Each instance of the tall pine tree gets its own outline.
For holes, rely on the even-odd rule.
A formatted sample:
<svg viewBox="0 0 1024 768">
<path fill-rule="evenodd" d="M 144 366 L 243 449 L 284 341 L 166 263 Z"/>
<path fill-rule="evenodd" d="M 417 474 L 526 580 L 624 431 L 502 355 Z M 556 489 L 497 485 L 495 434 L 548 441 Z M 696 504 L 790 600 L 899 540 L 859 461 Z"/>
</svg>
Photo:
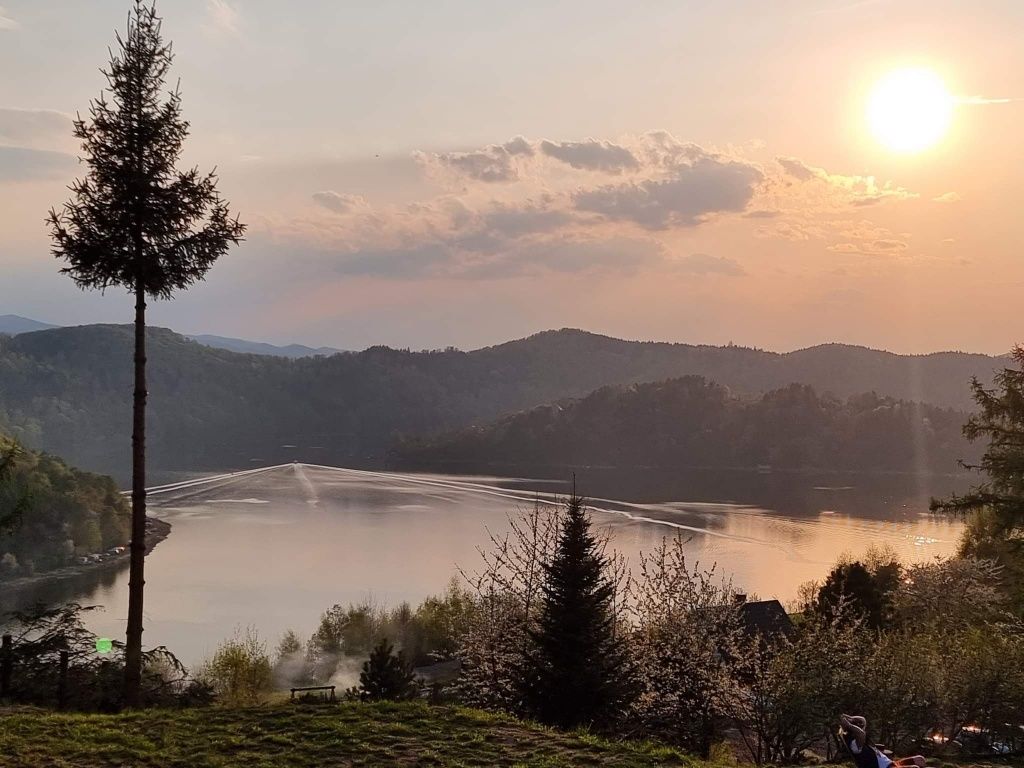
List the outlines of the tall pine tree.
<svg viewBox="0 0 1024 768">
<path fill-rule="evenodd" d="M 145 439 L 146 383 L 146 297 L 169 299 L 175 290 L 182 290 L 202 279 L 215 261 L 242 238 L 246 227 L 230 216 L 227 204 L 218 194 L 215 175 L 176 168 L 190 127 L 182 117 L 180 93 L 164 89 L 173 58 L 171 48 L 161 37 L 161 23 L 154 7 L 135 0 L 125 36 L 119 36 L 105 76 L 109 87 L 90 107 L 88 118 L 75 120 L 75 136 L 81 141 L 86 175 L 71 186 L 72 199 L 49 216 L 55 256 L 67 262 L 64 270 L 82 289 L 126 288 L 135 299 L 135 333 L 132 456 L 132 530 L 130 550 L 129 598 L 125 658 L 125 704 L 138 706 L 141 686 L 146 505 Z"/>
<path fill-rule="evenodd" d="M 610 563 L 603 553 L 601 544 L 591 531 L 591 522 L 582 500 L 574 492 L 567 504 L 554 557 L 543 566 L 542 609 L 538 625 L 530 634 L 531 646 L 525 657 L 523 703 L 526 714 L 543 723 L 563 728 L 607 725 L 622 711 L 630 691 L 627 658 L 624 647 L 616 635 L 616 619 L 613 602 L 616 588 L 610 573 Z"/>
</svg>

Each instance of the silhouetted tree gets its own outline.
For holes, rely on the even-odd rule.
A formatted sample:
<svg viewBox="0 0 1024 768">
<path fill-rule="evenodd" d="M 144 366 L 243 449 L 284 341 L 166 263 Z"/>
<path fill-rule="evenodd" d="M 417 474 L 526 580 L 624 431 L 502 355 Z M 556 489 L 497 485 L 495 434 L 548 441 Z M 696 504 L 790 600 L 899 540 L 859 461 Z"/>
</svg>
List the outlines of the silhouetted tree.
<svg viewBox="0 0 1024 768">
<path fill-rule="evenodd" d="M 74 197 L 60 209 L 49 213 L 54 255 L 69 264 L 62 270 L 84 289 L 127 288 L 135 297 L 135 328 L 133 420 L 132 537 L 125 667 L 125 702 L 130 706 L 138 705 L 141 676 L 146 504 L 145 481 L 146 338 L 145 315 L 147 297 L 166 298 L 202 279 L 215 260 L 243 238 L 244 225 L 230 217 L 229 209 L 216 190 L 216 175 L 176 169 L 190 124 L 182 118 L 178 88 L 167 92 L 163 89 L 173 59 L 171 46 L 162 40 L 161 23 L 154 7 L 135 0 L 125 36 L 117 35 L 117 47 L 104 74 L 109 86 L 90 106 L 88 118 L 75 120 L 75 136 L 81 140 L 87 174 L 70 187 Z"/>
<path fill-rule="evenodd" d="M 995 376 L 996 387 L 988 390 L 975 377 L 972 381 L 972 389 L 980 412 L 971 416 L 963 429 L 964 435 L 972 441 L 987 437 L 988 445 L 979 465 L 968 467 L 986 474 L 988 480 L 963 496 L 954 496 L 945 500 L 932 500 L 932 510 L 961 514 L 985 510 L 989 513 L 991 534 L 1023 544 L 1024 516 L 1024 346 L 1017 346 L 1012 353 L 1012 358 L 1019 368 L 1006 368 Z"/>
<path fill-rule="evenodd" d="M 611 722 L 626 704 L 630 690 L 627 659 L 624 647 L 616 635 L 616 618 L 613 602 L 616 588 L 601 544 L 591 531 L 591 521 L 581 498 L 573 494 L 567 503 L 555 552 L 551 560 L 543 564 L 542 607 L 537 628 L 530 631 L 531 647 L 526 656 L 526 668 L 523 674 L 523 703 L 527 714 L 546 724 L 567 728 L 593 724 L 600 726 Z"/>
<path fill-rule="evenodd" d="M 358 691 L 359 698 L 366 701 L 389 700 L 407 700 L 416 696 L 418 689 L 412 669 L 402 652 L 394 653 L 392 645 L 386 640 L 381 640 L 373 649 L 367 661 L 363 664 Z"/>
<path fill-rule="evenodd" d="M 834 616 L 838 611 L 846 611 L 864 621 L 865 625 L 876 630 L 881 629 L 891 617 L 894 591 L 899 584 L 900 566 L 895 562 L 880 566 L 873 571 L 859 561 L 849 563 L 841 563 L 834 567 L 819 590 L 814 607 L 816 613 L 824 617 Z"/>
</svg>

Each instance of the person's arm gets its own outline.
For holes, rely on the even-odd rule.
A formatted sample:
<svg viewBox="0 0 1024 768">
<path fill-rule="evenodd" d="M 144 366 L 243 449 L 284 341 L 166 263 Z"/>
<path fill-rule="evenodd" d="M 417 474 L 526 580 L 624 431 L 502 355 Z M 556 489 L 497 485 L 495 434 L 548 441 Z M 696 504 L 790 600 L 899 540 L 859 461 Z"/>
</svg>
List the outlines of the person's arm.
<svg viewBox="0 0 1024 768">
<path fill-rule="evenodd" d="M 863 750 L 867 742 L 865 730 L 853 722 L 849 716 L 842 714 L 840 720 L 842 725 L 845 730 L 853 735 L 859 750 Z"/>
</svg>

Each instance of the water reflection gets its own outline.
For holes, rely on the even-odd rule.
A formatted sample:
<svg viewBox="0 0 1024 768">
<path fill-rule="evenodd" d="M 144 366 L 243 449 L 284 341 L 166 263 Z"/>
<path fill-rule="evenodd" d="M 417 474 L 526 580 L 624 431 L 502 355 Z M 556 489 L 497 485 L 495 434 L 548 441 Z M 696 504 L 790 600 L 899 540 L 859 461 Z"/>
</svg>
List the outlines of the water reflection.
<svg viewBox="0 0 1024 768">
<path fill-rule="evenodd" d="M 507 513 L 538 499 L 546 502 L 567 489 L 563 481 L 356 471 L 296 464 L 243 475 L 160 489 L 151 497 L 152 512 L 173 524 L 171 535 L 147 558 L 146 645 L 167 644 L 189 664 L 201 660 L 238 627 L 254 625 L 273 642 L 288 627 L 308 635 L 322 610 L 335 603 L 369 599 L 391 604 L 404 600 L 414 602 L 442 590 L 459 565 L 473 568 L 489 531 L 504 532 Z M 716 561 L 746 592 L 792 599 L 802 581 L 821 577 L 840 552 L 861 553 L 872 544 L 889 545 L 907 560 L 921 560 L 953 551 L 960 524 L 926 513 L 928 493 L 944 493 L 947 486 L 924 489 L 904 478 L 843 479 L 742 474 L 690 477 L 587 471 L 577 474 L 577 485 L 589 494 L 597 523 L 610 533 L 615 547 L 633 561 L 667 534 L 687 535 L 691 556 L 705 563 Z M 46 584 L 15 596 L 0 597 L 0 608 L 6 609 L 37 600 L 52 602 L 73 599 L 107 609 L 90 617 L 91 628 L 103 635 L 121 636 L 127 602 L 127 570 L 123 568 L 60 584 Z"/>
</svg>

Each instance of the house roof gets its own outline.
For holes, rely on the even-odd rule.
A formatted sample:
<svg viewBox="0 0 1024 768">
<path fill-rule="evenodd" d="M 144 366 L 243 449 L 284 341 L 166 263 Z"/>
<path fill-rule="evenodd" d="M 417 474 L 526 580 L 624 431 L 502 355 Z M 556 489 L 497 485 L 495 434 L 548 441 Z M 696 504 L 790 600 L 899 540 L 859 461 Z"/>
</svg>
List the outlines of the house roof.
<svg viewBox="0 0 1024 768">
<path fill-rule="evenodd" d="M 749 635 L 775 636 L 780 635 L 789 636 L 794 629 L 794 625 L 779 600 L 745 602 L 739 607 L 745 629 Z"/>
</svg>

